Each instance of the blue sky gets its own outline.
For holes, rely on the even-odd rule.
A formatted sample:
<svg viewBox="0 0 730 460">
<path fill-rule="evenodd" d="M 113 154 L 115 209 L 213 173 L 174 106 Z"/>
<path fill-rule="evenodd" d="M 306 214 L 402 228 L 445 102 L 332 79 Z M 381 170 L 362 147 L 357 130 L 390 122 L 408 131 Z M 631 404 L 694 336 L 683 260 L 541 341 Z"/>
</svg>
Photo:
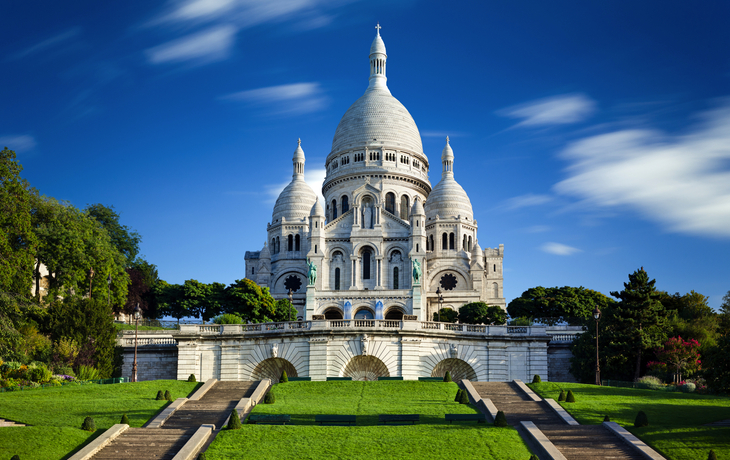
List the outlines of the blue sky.
<svg viewBox="0 0 730 460">
<path fill-rule="evenodd" d="M 482 248 L 505 244 L 505 295 L 510 300 L 532 286 L 584 286 L 606 293 L 620 289 L 628 274 L 643 266 L 663 290 L 683 293 L 694 290 L 708 296 L 715 308 L 730 288 L 730 33 L 728 2 L 630 1 L 594 2 L 474 2 L 263 0 L 129 1 L 123 2 L 2 2 L 0 11 L 4 24 L 0 34 L 0 143 L 16 150 L 26 177 L 39 191 L 82 207 L 93 202 L 116 206 L 123 222 L 143 234 L 142 253 L 169 283 L 192 279 L 229 283 L 244 276 L 244 251 L 261 249 L 277 192 L 291 179 L 291 157 L 299 137 L 307 158 L 307 179 L 317 188 L 338 120 L 367 87 L 369 47 L 379 20 L 388 53 L 388 86 L 417 121 L 430 162 L 432 186 L 440 179 L 440 154 L 448 134 L 455 154 L 455 175 L 472 200 Z"/>
</svg>

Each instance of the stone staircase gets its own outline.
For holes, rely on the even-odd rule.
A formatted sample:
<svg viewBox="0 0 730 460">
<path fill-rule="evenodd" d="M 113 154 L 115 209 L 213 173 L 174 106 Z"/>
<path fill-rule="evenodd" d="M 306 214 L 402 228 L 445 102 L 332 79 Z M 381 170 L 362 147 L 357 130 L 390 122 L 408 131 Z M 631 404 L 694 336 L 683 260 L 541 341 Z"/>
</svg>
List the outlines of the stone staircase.
<svg viewBox="0 0 730 460">
<path fill-rule="evenodd" d="M 637 460 L 643 458 L 639 453 L 631 449 L 620 439 L 601 425 L 593 425 L 571 426 L 566 423 L 543 401 L 537 402 L 532 400 L 513 382 L 471 382 L 481 397 L 490 399 L 497 409 L 504 412 L 508 423 L 513 426 L 518 426 L 521 421 L 532 421 L 563 455 L 568 460 Z"/>
<path fill-rule="evenodd" d="M 0 427 L 8 427 L 27 426 L 24 424 L 0 418 Z"/>
<path fill-rule="evenodd" d="M 93 460 L 123 460 L 130 459 L 171 460 L 202 424 L 214 424 L 218 431 L 240 399 L 251 396 L 258 382 L 216 382 L 199 401 L 187 401 L 176 411 L 170 417 L 161 428 L 129 428 L 92 457 Z"/>
</svg>

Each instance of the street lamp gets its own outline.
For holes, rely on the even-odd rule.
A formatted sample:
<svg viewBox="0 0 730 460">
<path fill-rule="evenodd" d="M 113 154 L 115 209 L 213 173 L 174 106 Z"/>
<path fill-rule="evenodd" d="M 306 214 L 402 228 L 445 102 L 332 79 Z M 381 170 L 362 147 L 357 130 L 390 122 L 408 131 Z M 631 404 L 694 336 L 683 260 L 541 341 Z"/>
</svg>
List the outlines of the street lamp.
<svg viewBox="0 0 730 460">
<path fill-rule="evenodd" d="M 439 307 L 438 312 L 438 322 L 442 322 L 440 320 L 440 314 L 442 307 L 443 301 L 443 297 L 441 294 L 440 287 L 438 287 L 436 293 L 438 297 L 438 303 Z"/>
<path fill-rule="evenodd" d="M 138 323 L 141 316 L 141 311 L 138 302 L 134 310 L 135 326 L 135 339 L 134 358 L 132 372 L 132 381 L 137 383 L 137 345 Z"/>
<path fill-rule="evenodd" d="M 598 326 L 601 315 L 601 312 L 597 306 L 596 307 L 593 312 L 593 316 L 595 320 L 596 324 L 596 385 L 601 387 L 599 356 L 598 330 Z"/>
<path fill-rule="evenodd" d="M 290 304 L 289 313 L 289 317 L 290 323 L 292 320 L 291 315 L 291 311 L 293 304 L 293 292 L 291 288 L 290 288 L 288 292 L 288 296 Z"/>
</svg>

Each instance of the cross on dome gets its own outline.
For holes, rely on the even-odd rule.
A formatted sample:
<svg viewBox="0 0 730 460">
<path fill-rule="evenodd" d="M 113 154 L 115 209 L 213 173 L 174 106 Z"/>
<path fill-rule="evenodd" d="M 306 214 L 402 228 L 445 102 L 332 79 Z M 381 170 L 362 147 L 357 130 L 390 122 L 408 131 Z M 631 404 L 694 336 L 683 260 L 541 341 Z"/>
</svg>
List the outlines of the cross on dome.
<svg viewBox="0 0 730 460">
<path fill-rule="evenodd" d="M 377 31 L 377 35 L 380 36 L 380 31 L 381 27 L 378 22 L 375 28 L 376 28 Z"/>
</svg>

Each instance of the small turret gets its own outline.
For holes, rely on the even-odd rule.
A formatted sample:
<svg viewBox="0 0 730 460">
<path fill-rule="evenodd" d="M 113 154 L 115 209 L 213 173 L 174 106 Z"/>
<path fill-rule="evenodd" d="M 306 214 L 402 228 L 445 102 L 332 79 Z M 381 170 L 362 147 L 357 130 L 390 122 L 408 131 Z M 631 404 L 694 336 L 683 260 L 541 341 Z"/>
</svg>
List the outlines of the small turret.
<svg viewBox="0 0 730 460">
<path fill-rule="evenodd" d="M 302 176 L 304 175 L 304 171 L 305 157 L 303 150 L 301 147 L 301 139 L 298 139 L 298 145 L 293 155 L 293 177 Z"/>
<path fill-rule="evenodd" d="M 442 158 L 441 156 L 442 164 L 442 178 L 450 177 L 453 178 L 453 168 L 454 156 L 453 151 L 449 143 L 449 138 L 447 135 L 446 140 L 446 144 L 442 152 Z"/>
<path fill-rule="evenodd" d="M 371 45 L 370 54 L 370 74 L 368 90 L 376 89 L 389 91 L 387 87 L 386 66 L 387 57 L 385 45 L 379 33 L 381 28 L 379 24 L 376 26 L 377 34 Z"/>
</svg>

